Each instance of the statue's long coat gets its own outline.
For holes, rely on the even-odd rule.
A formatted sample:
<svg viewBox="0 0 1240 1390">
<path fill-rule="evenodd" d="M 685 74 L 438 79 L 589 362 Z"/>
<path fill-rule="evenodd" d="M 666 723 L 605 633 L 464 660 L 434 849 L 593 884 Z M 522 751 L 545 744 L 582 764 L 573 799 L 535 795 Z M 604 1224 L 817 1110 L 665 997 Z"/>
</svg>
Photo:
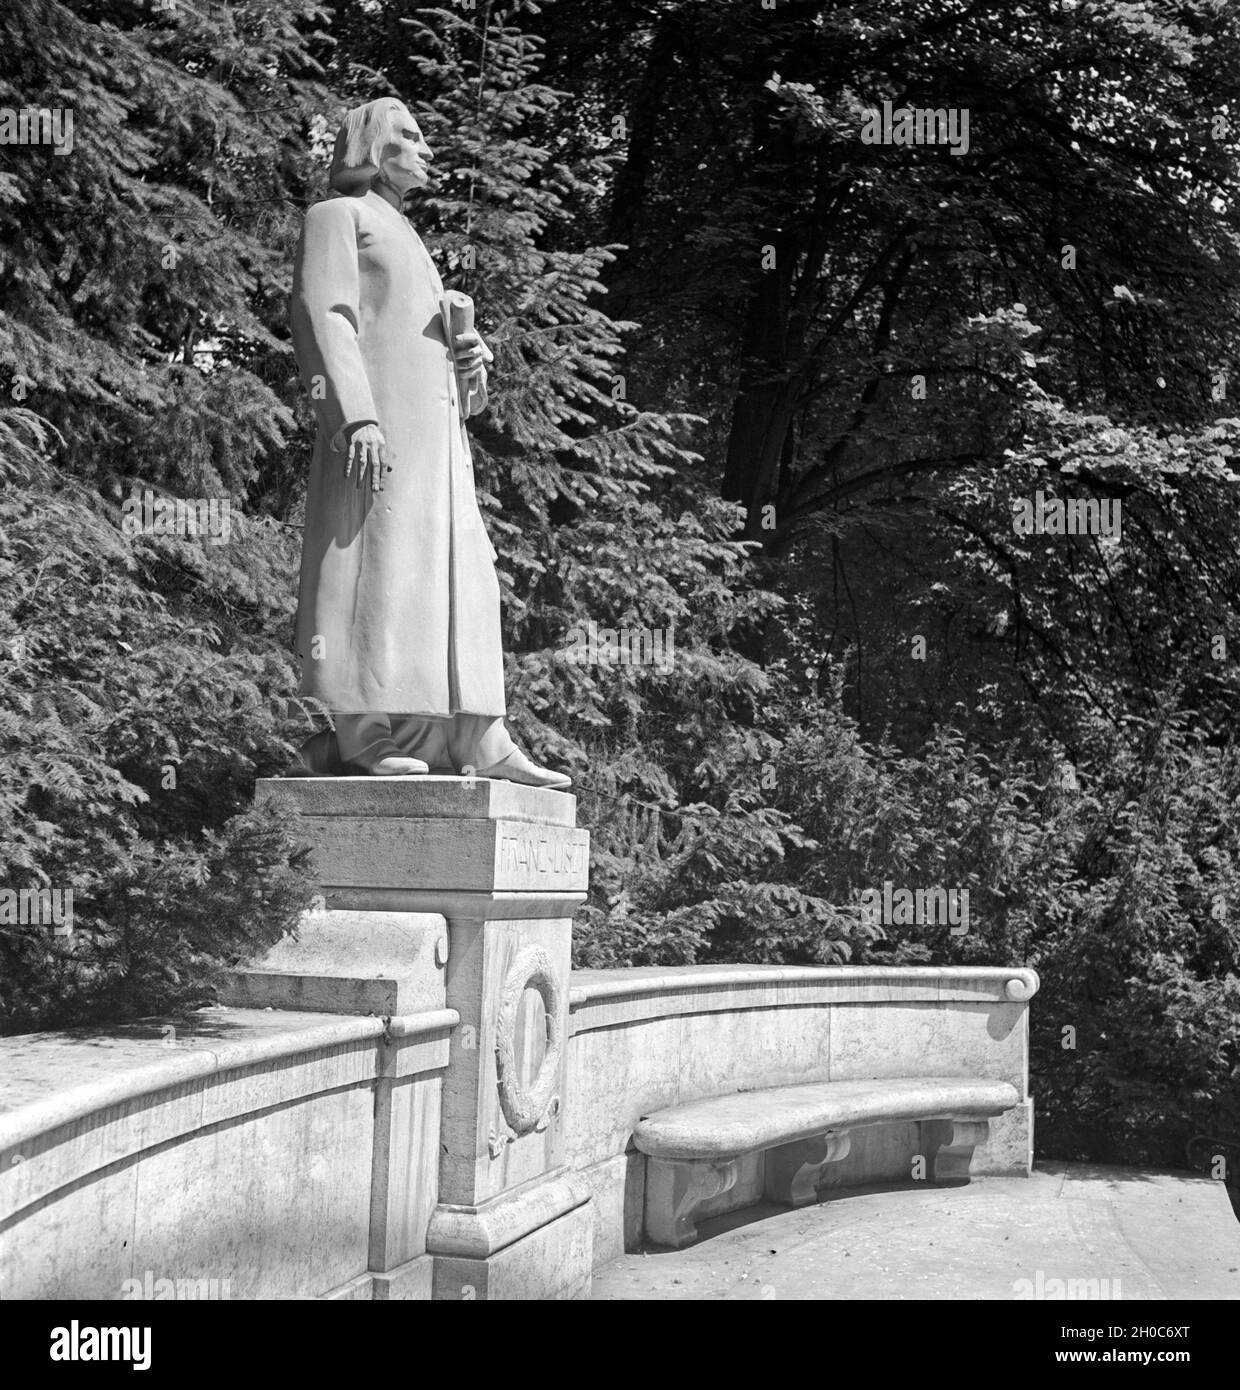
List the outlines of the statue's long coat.
<svg viewBox="0 0 1240 1390">
<path fill-rule="evenodd" d="M 336 710 L 433 715 L 505 714 L 499 592 L 490 542 L 477 505 L 468 440 L 461 416 L 457 379 L 440 312 L 441 281 L 429 254 L 408 220 L 378 194 L 371 192 L 319 202 L 307 214 L 296 258 L 292 299 L 293 346 L 319 425 L 308 491 L 295 643 L 303 665 L 301 689 Z M 382 430 L 393 471 L 384 475 L 385 491 L 373 493 L 369 478 L 344 477 L 345 454 L 331 448 L 343 425 L 375 419 Z"/>
</svg>

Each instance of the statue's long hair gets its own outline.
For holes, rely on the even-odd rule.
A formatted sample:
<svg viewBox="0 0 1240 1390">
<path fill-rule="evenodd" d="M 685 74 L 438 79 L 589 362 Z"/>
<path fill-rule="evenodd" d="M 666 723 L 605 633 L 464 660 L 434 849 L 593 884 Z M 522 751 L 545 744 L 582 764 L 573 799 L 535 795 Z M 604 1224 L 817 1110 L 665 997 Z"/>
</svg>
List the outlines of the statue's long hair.
<svg viewBox="0 0 1240 1390">
<path fill-rule="evenodd" d="M 397 113 L 408 114 L 405 104 L 397 98 L 386 96 L 348 111 L 336 137 L 329 178 L 331 187 L 341 193 L 353 194 L 363 191 L 380 172 L 380 164 L 385 146 L 391 142 Z"/>
</svg>

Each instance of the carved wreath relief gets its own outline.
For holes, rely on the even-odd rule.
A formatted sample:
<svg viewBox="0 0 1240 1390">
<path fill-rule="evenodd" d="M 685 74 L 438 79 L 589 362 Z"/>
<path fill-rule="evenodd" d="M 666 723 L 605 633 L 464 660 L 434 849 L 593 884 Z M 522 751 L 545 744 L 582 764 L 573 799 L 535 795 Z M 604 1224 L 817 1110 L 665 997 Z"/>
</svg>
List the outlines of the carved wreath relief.
<svg viewBox="0 0 1240 1390">
<path fill-rule="evenodd" d="M 517 1137 L 543 1128 L 558 1108 L 559 1098 L 554 1093 L 563 1041 L 563 994 L 553 960 L 543 947 L 530 944 L 519 950 L 504 981 L 498 1014 L 495 1045 L 499 1099 L 504 1118 Z M 530 1085 L 523 1084 L 516 1049 L 517 1018 L 521 1000 L 526 989 L 535 989 L 542 998 L 546 1021 L 546 1044 L 538 1074 Z M 502 1148 L 505 1140 L 493 1134 L 490 1148 L 493 1158 Z"/>
</svg>

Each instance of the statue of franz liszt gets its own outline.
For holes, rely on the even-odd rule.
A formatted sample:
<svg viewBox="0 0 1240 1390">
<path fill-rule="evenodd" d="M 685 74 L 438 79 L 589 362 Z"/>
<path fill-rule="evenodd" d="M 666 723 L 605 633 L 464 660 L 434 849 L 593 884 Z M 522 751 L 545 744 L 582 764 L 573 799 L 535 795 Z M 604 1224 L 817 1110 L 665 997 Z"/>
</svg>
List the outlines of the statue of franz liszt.
<svg viewBox="0 0 1240 1390">
<path fill-rule="evenodd" d="M 465 418 L 485 407 L 487 349 L 475 332 L 462 332 L 449 347 L 443 286 L 430 255 L 402 209 L 407 195 L 426 184 L 432 153 L 406 106 L 389 97 L 349 111 L 336 140 L 330 178 L 335 195 L 309 209 L 297 252 L 291 303 L 294 352 L 317 415 L 318 432 L 308 490 L 296 643 L 303 666 L 301 691 L 321 699 L 333 713 L 339 755 L 302 753 L 312 770 L 385 775 L 465 772 L 547 787 L 567 787 L 569 778 L 532 764 L 506 732 L 499 589 L 492 548 L 477 505 Z"/>
</svg>

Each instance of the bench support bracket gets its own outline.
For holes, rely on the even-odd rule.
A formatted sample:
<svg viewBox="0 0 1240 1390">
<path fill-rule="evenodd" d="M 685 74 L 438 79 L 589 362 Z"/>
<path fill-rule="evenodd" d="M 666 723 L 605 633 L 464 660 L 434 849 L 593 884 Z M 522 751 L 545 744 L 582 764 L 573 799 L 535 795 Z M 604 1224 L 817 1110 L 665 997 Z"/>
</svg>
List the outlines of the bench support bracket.
<svg viewBox="0 0 1240 1390">
<path fill-rule="evenodd" d="M 845 1129 L 769 1149 L 765 1158 L 765 1196 L 770 1201 L 796 1207 L 812 1204 L 818 1200 L 818 1188 L 825 1170 L 829 1165 L 846 1157 L 850 1151 L 851 1133 Z"/>
<path fill-rule="evenodd" d="M 989 1126 L 987 1121 L 974 1118 L 949 1118 L 951 1133 L 947 1142 L 938 1147 L 933 1159 L 934 1183 L 968 1183 L 970 1176 L 970 1166 L 974 1150 L 978 1146 L 984 1144 L 988 1138 Z"/>
<path fill-rule="evenodd" d="M 645 1197 L 645 1227 L 647 1238 L 656 1245 L 679 1249 L 693 1242 L 697 1235 L 695 1221 L 696 1210 L 705 1201 L 728 1191 L 735 1186 L 739 1172 L 739 1160 L 707 1161 L 650 1158 L 647 1162 Z"/>
</svg>

